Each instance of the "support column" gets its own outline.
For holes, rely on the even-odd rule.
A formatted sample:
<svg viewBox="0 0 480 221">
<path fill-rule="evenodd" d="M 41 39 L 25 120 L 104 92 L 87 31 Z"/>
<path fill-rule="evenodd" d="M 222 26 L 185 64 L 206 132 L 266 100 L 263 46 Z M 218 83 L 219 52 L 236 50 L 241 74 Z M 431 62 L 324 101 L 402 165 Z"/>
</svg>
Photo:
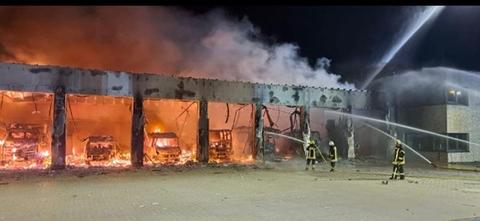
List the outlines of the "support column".
<svg viewBox="0 0 480 221">
<path fill-rule="evenodd" d="M 133 107 L 132 122 L 132 126 L 131 135 L 132 133 L 131 142 L 131 165 L 136 168 L 139 168 L 143 166 L 144 148 L 144 127 L 145 121 L 143 111 L 143 97 L 139 94 L 134 95 Z"/>
<path fill-rule="evenodd" d="M 204 163 L 208 163 L 209 159 L 209 129 L 208 108 L 208 103 L 205 99 L 201 99 L 203 100 L 200 100 L 199 109 L 199 137 L 199 145 L 200 149 L 198 157 L 199 157 L 199 161 Z"/>
<path fill-rule="evenodd" d="M 354 129 L 353 122 L 352 118 L 348 118 L 346 122 L 347 123 L 346 128 L 347 126 L 347 140 L 348 150 L 347 155 L 348 153 L 348 159 L 354 159 L 355 157 L 355 150 L 354 133 Z"/>
<path fill-rule="evenodd" d="M 255 131 L 255 149 L 256 155 L 254 156 L 256 160 L 264 160 L 264 139 L 263 141 L 264 135 L 264 123 L 262 110 L 263 108 L 263 104 L 261 103 L 256 103 L 255 106 L 255 115 L 254 119 Z"/>
<path fill-rule="evenodd" d="M 310 107 L 308 106 L 302 106 L 300 109 L 301 114 L 300 114 L 301 132 L 302 130 L 303 139 L 304 143 L 303 144 L 304 153 L 306 153 L 306 150 L 308 145 L 308 141 L 309 141 L 311 136 L 310 123 Z"/>
<path fill-rule="evenodd" d="M 52 139 L 51 152 L 52 150 L 51 159 L 51 169 L 64 169 L 66 163 L 65 159 L 66 153 L 66 117 L 65 96 L 66 98 L 65 89 L 63 86 L 58 86 L 55 91 L 54 98 L 53 128 L 52 135 Z"/>
<path fill-rule="evenodd" d="M 346 134 L 348 150 L 347 151 L 347 155 L 348 159 L 354 159 L 355 157 L 355 149 L 354 134 L 354 130 L 353 119 L 350 117 L 348 117 L 345 122 L 346 124 Z M 348 106 L 346 111 L 348 114 L 352 114 L 352 107 L 350 106 Z"/>
</svg>

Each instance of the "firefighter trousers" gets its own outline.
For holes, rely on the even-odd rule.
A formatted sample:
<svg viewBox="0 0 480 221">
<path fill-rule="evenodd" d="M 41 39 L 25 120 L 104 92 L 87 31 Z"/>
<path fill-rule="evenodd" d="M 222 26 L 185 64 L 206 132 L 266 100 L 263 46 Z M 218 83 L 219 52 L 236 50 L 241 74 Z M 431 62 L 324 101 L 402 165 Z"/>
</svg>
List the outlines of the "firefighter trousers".
<svg viewBox="0 0 480 221">
<path fill-rule="evenodd" d="M 403 165 L 393 165 L 393 170 L 392 174 L 391 179 L 397 179 L 399 175 L 400 177 L 400 179 L 404 179 L 405 177 Z"/>
<path fill-rule="evenodd" d="M 315 159 L 307 159 L 306 166 L 305 170 L 306 169 L 307 171 L 310 165 L 313 171 L 315 168 Z"/>
</svg>

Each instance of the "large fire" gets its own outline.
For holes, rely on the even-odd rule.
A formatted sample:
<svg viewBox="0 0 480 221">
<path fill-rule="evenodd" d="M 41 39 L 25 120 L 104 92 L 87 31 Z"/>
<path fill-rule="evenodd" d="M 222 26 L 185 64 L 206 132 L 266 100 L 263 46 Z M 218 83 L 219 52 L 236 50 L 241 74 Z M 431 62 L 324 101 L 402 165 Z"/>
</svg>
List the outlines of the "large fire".
<svg viewBox="0 0 480 221">
<path fill-rule="evenodd" d="M 244 164 L 253 163 L 254 129 L 253 113 L 254 107 L 253 105 L 243 104 L 232 104 L 211 102 L 208 107 L 209 123 L 209 161 L 212 163 L 239 163 Z"/>
<path fill-rule="evenodd" d="M 179 165 L 196 161 L 198 124 L 198 106 L 197 102 L 177 100 L 160 100 L 148 99 L 144 101 L 145 124 L 144 145 L 144 164 L 149 165 Z"/>
<path fill-rule="evenodd" d="M 130 167 L 132 98 L 98 96 L 68 95 L 66 99 L 66 113 L 67 117 L 66 128 L 66 162 L 68 167 Z M 49 94 L 42 94 L 15 92 L 1 92 L 0 119 L 0 169 L 44 169 L 49 168 L 51 161 L 51 133 L 53 125 L 53 96 Z M 167 100 L 146 100 L 144 106 L 144 110 L 146 118 L 145 124 L 144 163 L 148 165 L 180 165 L 197 161 L 198 143 L 198 103 L 193 101 Z M 212 127 L 210 131 L 210 163 L 253 163 L 253 125 L 251 119 L 253 105 L 231 105 L 231 118 L 227 126 L 217 123 L 225 120 L 218 117 L 224 115 L 224 110 L 219 109 L 209 113 Z M 229 128 L 231 129 L 212 129 L 216 127 Z"/>
<path fill-rule="evenodd" d="M 7 169 L 32 169 L 36 168 L 41 169 L 48 168 L 50 164 L 50 137 L 51 113 L 52 95 L 47 94 L 5 91 L 1 91 L 0 96 L 0 168 Z"/>
</svg>

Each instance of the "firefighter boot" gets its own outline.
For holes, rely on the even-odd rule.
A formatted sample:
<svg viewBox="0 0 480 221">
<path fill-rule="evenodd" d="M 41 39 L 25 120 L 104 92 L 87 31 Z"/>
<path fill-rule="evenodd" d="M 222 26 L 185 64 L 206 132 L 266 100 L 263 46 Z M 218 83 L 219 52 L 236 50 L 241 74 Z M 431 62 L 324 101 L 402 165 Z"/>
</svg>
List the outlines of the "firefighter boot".
<svg viewBox="0 0 480 221">
<path fill-rule="evenodd" d="M 334 168 L 331 168 L 330 172 L 334 172 L 335 171 Z"/>
<path fill-rule="evenodd" d="M 405 175 L 400 175 L 400 180 L 404 180 L 405 179 Z"/>
</svg>

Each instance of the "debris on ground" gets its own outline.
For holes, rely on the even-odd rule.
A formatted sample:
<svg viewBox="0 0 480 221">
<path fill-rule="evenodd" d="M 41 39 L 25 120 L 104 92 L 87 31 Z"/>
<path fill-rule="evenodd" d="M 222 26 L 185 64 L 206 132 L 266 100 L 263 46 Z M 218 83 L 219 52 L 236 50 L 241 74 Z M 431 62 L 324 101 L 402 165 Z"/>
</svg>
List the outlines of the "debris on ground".
<svg viewBox="0 0 480 221">
<path fill-rule="evenodd" d="M 388 185 L 388 180 L 384 180 L 383 179 L 382 184 L 387 185 Z"/>
</svg>

